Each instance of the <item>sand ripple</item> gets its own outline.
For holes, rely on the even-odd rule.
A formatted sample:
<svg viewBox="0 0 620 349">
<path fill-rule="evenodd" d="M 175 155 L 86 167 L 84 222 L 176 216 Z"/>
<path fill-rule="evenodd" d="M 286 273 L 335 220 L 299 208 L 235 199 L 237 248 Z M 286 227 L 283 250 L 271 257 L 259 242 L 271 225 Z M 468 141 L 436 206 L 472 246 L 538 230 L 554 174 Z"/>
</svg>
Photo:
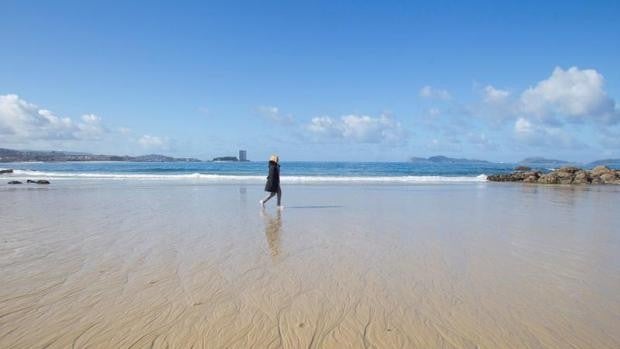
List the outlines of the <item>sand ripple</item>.
<svg viewBox="0 0 620 349">
<path fill-rule="evenodd" d="M 262 193 L 260 186 L 208 185 L 201 186 L 122 183 L 75 186 L 67 185 L 43 191 L 9 190 L 1 186 L 0 221 L 0 348 L 499 348 L 620 348 L 620 261 L 617 256 L 620 220 L 611 208 L 617 192 L 566 191 L 550 188 L 533 193 L 511 186 L 488 186 L 352 187 L 290 186 L 284 196 L 291 207 L 283 212 L 260 212 L 255 203 Z M 295 202 L 316 204 L 296 207 Z"/>
</svg>

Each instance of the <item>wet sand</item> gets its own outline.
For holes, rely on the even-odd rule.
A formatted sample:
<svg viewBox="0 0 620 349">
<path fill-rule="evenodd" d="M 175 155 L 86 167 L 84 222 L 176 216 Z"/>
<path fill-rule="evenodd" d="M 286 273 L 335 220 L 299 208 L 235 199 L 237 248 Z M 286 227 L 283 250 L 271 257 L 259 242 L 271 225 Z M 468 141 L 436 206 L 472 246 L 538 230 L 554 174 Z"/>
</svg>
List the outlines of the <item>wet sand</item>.
<svg viewBox="0 0 620 349">
<path fill-rule="evenodd" d="M 620 348 L 620 188 L 611 186 L 575 187 L 502 184 L 380 185 L 291 185 L 284 188 L 285 211 L 278 213 L 271 204 L 263 213 L 256 203 L 264 194 L 260 185 L 122 181 L 58 181 L 47 187 L 0 185 L 0 348 L 164 348 Z"/>
</svg>

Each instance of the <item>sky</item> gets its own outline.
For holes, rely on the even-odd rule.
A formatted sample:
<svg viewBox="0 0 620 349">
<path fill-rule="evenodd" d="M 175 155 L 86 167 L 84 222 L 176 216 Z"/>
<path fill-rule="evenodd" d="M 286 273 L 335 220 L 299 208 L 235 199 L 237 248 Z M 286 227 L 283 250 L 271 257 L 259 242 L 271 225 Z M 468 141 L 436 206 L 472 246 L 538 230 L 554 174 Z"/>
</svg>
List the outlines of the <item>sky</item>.
<svg viewBox="0 0 620 349">
<path fill-rule="evenodd" d="M 412 157 L 440 155 L 498 161 L 515 161 L 534 155 L 582 162 L 620 156 L 620 1 L 401 1 L 217 1 L 30 1 L 4 0 L 0 7 L 0 148 L 79 151 L 133 155 L 153 153 L 204 159 L 237 154 L 238 149 L 246 149 L 250 160 L 264 160 L 274 152 L 285 160 L 350 161 L 406 161 Z"/>
</svg>

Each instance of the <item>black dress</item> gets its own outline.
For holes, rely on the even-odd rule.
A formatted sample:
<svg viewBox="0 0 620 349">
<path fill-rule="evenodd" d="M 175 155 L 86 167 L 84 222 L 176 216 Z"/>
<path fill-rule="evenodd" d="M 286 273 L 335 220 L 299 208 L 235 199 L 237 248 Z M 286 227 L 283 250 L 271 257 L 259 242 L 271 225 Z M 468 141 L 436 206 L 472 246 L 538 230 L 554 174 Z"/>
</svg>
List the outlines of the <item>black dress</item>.
<svg viewBox="0 0 620 349">
<path fill-rule="evenodd" d="M 269 173 L 267 179 L 267 181 L 265 187 L 265 191 L 274 193 L 279 191 L 280 184 L 279 169 L 279 165 L 276 163 L 270 160 L 269 165 Z"/>
</svg>

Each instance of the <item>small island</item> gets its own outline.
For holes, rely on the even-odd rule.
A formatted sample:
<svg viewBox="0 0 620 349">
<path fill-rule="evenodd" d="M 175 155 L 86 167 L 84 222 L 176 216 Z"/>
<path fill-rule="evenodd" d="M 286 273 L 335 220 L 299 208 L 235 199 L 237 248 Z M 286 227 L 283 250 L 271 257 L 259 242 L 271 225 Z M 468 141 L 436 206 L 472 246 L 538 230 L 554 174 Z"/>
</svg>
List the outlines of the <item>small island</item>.
<svg viewBox="0 0 620 349">
<path fill-rule="evenodd" d="M 233 156 L 224 156 L 220 157 L 217 157 L 213 158 L 212 162 L 238 162 L 239 160 L 237 157 Z"/>
<path fill-rule="evenodd" d="M 222 156 L 213 158 L 212 162 L 250 162 L 247 158 L 247 151 L 245 150 L 239 150 L 239 155 L 238 157 L 232 156 Z"/>
</svg>

